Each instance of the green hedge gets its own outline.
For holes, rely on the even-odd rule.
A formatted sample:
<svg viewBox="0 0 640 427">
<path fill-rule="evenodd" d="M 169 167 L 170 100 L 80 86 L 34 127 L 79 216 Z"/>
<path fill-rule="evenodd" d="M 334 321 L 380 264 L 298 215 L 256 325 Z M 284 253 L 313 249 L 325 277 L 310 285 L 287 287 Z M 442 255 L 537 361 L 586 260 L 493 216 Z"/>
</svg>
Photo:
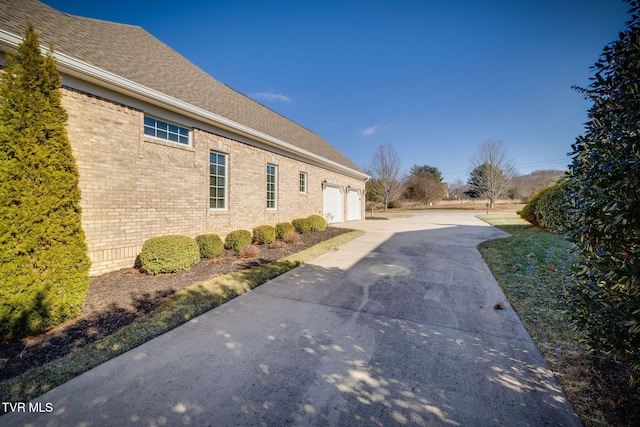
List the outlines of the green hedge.
<svg viewBox="0 0 640 427">
<path fill-rule="evenodd" d="M 189 237 L 180 235 L 170 235 L 151 238 L 146 241 L 139 256 L 142 270 L 151 275 L 175 272 L 189 269 L 200 261 L 200 252 L 199 247 L 195 240 Z"/>
<path fill-rule="evenodd" d="M 276 238 L 276 231 L 273 226 L 265 225 L 264 225 L 253 228 L 253 242 L 263 244 L 268 244 L 274 242 Z"/>
<path fill-rule="evenodd" d="M 311 231 L 311 225 L 310 221 L 306 218 L 297 218 L 292 221 L 292 225 L 294 226 L 296 231 L 301 234 L 304 233 Z"/>
<path fill-rule="evenodd" d="M 534 196 L 525 206 L 520 213 L 520 216 L 535 226 L 553 231 L 560 231 L 566 228 L 569 224 L 569 218 L 567 205 L 568 199 L 566 187 L 566 183 L 561 183 L 543 190 Z"/>
<path fill-rule="evenodd" d="M 280 223 L 276 224 L 275 229 L 277 238 L 283 239 L 282 238 L 289 232 L 296 232 L 295 228 L 292 224 L 287 222 L 282 222 L 284 223 Z"/>
<path fill-rule="evenodd" d="M 249 231 L 245 230 L 238 230 L 230 232 L 226 237 L 225 240 L 225 249 L 233 249 L 234 251 L 238 251 L 244 246 L 252 244 L 252 235 Z"/>
<path fill-rule="evenodd" d="M 325 230 L 327 225 L 326 221 L 322 216 L 318 215 L 311 215 L 306 219 L 310 222 L 311 231 L 323 231 Z"/>
<path fill-rule="evenodd" d="M 196 237 L 196 241 L 199 247 L 200 254 L 201 258 L 209 258 L 207 259 L 215 258 L 223 254 L 224 249 L 224 245 L 222 240 L 219 236 L 212 234 L 204 234 Z"/>
</svg>

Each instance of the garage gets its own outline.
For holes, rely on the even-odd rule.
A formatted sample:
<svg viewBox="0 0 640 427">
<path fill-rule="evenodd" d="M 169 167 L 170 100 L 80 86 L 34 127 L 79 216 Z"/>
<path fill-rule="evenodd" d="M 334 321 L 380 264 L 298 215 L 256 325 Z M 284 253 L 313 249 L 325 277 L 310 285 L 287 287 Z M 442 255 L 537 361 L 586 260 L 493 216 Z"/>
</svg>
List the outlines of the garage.
<svg viewBox="0 0 640 427">
<path fill-rule="evenodd" d="M 323 191 L 323 215 L 328 224 L 344 222 L 344 197 L 342 188 L 336 186 L 326 185 Z"/>
<path fill-rule="evenodd" d="M 361 199 L 360 195 L 358 191 L 353 189 L 349 189 L 347 193 L 347 221 L 361 220 Z"/>
</svg>

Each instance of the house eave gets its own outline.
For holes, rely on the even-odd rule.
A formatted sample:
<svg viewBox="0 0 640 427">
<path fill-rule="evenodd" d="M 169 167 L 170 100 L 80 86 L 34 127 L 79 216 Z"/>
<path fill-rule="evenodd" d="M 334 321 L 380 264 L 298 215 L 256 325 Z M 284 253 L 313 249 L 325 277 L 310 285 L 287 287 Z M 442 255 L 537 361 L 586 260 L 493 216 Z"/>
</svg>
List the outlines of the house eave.
<svg viewBox="0 0 640 427">
<path fill-rule="evenodd" d="M 139 84 L 110 72 L 54 50 L 53 55 L 60 73 L 66 74 L 121 94 L 136 98 L 142 101 L 217 127 L 242 136 L 310 160 L 321 164 L 331 170 L 342 173 L 351 177 L 364 180 L 369 179 L 368 175 L 298 147 L 294 145 L 216 114 L 158 91 Z M 8 51 L 15 51 L 23 39 L 0 28 L 0 43 L 8 48 Z M 42 51 L 46 54 L 50 51 L 47 47 L 41 46 Z"/>
</svg>

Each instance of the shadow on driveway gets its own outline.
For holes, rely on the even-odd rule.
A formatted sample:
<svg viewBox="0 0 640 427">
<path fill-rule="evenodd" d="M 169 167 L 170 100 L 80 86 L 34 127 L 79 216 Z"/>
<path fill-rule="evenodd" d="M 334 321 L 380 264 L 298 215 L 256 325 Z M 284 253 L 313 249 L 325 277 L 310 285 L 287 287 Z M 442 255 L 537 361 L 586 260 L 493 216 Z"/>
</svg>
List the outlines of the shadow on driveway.
<svg viewBox="0 0 640 427">
<path fill-rule="evenodd" d="M 577 426 L 581 424 L 548 369 L 475 247 L 480 241 L 505 235 L 494 228 L 466 218 L 463 225 L 420 218 L 405 220 L 378 232 L 374 228 L 366 235 L 285 274 L 81 376 L 36 399 L 36 403 L 53 405 L 54 413 L 11 413 L 0 418 L 2 425 L 72 425 L 252 425 L 340 425 L 344 426 L 437 425 L 468 426 L 507 425 L 530 426 Z M 493 310 L 495 302 L 503 302 L 505 310 Z"/>
</svg>

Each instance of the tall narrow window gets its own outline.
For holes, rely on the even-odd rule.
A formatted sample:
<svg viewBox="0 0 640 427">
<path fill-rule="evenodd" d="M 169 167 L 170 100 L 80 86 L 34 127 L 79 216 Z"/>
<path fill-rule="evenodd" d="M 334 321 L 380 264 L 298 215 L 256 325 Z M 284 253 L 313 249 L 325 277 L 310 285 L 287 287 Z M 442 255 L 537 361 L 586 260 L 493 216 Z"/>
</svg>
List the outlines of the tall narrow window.
<svg viewBox="0 0 640 427">
<path fill-rule="evenodd" d="M 307 173 L 305 172 L 300 172 L 299 175 L 299 192 L 305 194 L 307 193 Z"/>
<path fill-rule="evenodd" d="M 227 209 L 227 156 L 228 155 L 212 151 L 210 153 L 210 209 Z"/>
<path fill-rule="evenodd" d="M 269 164 L 267 166 L 267 209 L 277 209 L 277 166 Z"/>
</svg>

